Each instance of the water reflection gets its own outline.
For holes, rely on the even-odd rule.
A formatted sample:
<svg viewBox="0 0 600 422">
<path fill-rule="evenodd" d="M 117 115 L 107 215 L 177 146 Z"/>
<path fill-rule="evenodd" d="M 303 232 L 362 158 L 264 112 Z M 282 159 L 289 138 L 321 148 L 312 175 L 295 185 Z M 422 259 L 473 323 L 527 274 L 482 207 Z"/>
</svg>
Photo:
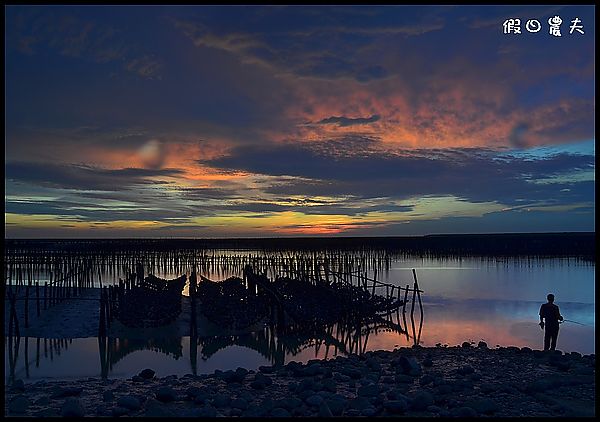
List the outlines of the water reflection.
<svg viewBox="0 0 600 422">
<path fill-rule="evenodd" d="M 400 325 L 400 314 L 382 317 L 361 326 L 346 325 L 341 323 L 326 325 L 317 330 L 310 330 L 296 326 L 279 327 L 275 324 L 266 325 L 263 329 L 251 333 L 223 336 L 197 337 L 121 338 L 50 339 L 8 337 L 5 346 L 7 350 L 7 384 L 15 379 L 60 378 L 99 376 L 106 378 L 112 376 L 133 376 L 146 367 L 162 367 L 164 372 L 159 375 L 211 372 L 215 369 L 234 369 L 239 365 L 256 369 L 259 365 L 283 365 L 290 360 L 306 360 L 318 357 L 328 358 L 355 353 L 364 353 L 368 348 L 370 336 L 376 336 L 382 333 L 392 333 L 397 337 L 401 336 L 414 344 L 418 343 L 423 325 L 421 320 L 417 322 L 418 332 L 410 333 Z M 31 375 L 29 349 L 33 340 L 37 345 L 35 355 L 36 371 Z M 218 356 L 236 350 L 237 355 L 224 361 Z M 254 351 L 254 360 L 238 365 L 246 357 Z M 99 368 L 93 369 L 94 354 L 99 357 Z M 67 360 L 54 358 L 62 354 L 70 356 Z M 306 351 L 312 351 L 313 357 L 306 357 Z M 19 359 L 20 353 L 24 353 L 23 363 Z M 211 361 L 219 362 L 215 368 Z M 43 352 L 40 347 L 42 341 L 44 345 Z M 95 343 L 95 354 L 91 347 Z"/>
<path fill-rule="evenodd" d="M 256 370 L 260 365 L 282 364 L 293 360 L 303 362 L 317 358 L 332 358 L 336 356 L 373 350 L 411 346 L 415 342 L 409 317 L 407 317 L 409 330 L 395 330 L 394 326 L 373 322 L 368 327 L 330 326 L 317 333 L 291 331 L 286 335 L 269 326 L 251 333 L 230 336 L 153 338 L 143 340 L 118 338 L 85 338 L 79 339 L 5 338 L 5 355 L 6 381 L 18 378 L 30 380 L 53 378 L 61 379 L 87 377 L 132 377 L 145 368 L 153 368 L 159 376 L 209 373 L 217 369 L 235 369 L 240 366 Z M 537 324 L 537 313 L 540 303 L 531 301 L 475 300 L 458 300 L 429 296 L 424 299 L 425 320 L 419 333 L 420 320 L 415 321 L 417 339 L 422 346 L 433 346 L 437 343 L 456 345 L 466 340 L 486 341 L 491 348 L 497 345 L 542 348 L 543 332 Z M 595 353 L 595 310 L 593 304 L 563 302 L 559 304 L 564 317 L 586 325 L 566 323 L 561 326 L 557 348 L 563 351 L 577 351 L 584 354 Z M 400 314 L 401 327 L 406 327 Z"/>
</svg>

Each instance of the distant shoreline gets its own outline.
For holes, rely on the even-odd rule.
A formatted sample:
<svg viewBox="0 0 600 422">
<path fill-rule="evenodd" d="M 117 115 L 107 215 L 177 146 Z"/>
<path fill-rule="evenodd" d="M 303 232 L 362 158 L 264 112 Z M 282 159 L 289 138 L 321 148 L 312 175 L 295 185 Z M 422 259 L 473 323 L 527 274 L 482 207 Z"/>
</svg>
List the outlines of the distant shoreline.
<svg viewBox="0 0 600 422">
<path fill-rule="evenodd" d="M 338 251 L 382 251 L 392 254 L 447 256 L 532 257 L 571 257 L 595 261 L 595 232 L 565 232 L 563 233 L 518 233 L 488 234 L 439 234 L 419 236 L 367 237 L 315 237 L 239 238 L 188 239 L 184 238 L 62 239 L 5 239 L 5 254 L 47 251 L 55 251 L 85 253 L 134 250 L 171 251 L 181 249 L 226 249 L 259 250 L 267 252 L 331 250 Z"/>
</svg>

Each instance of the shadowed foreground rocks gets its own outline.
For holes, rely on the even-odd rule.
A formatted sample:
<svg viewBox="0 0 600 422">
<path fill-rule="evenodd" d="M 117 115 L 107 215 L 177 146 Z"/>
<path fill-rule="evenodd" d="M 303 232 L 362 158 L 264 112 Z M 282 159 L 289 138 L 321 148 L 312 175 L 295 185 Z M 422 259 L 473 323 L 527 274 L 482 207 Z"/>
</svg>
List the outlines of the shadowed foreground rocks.
<svg viewBox="0 0 600 422">
<path fill-rule="evenodd" d="M 578 353 L 545 352 L 513 347 L 490 349 L 483 343 L 474 348 L 467 342 L 459 347 L 407 348 L 340 357 L 326 361 L 312 360 L 305 364 L 291 362 L 282 367 L 261 367 L 257 372 L 239 368 L 234 371 L 218 371 L 208 375 L 162 376 L 149 369 L 129 380 L 88 378 L 83 380 L 24 383 L 18 380 L 5 389 L 5 415 L 25 416 L 113 416 L 188 417 L 244 416 L 265 417 L 311 416 L 316 417 L 347 416 L 385 416 L 462 417 L 558 416 L 562 417 L 595 416 L 595 355 L 582 356 Z"/>
</svg>

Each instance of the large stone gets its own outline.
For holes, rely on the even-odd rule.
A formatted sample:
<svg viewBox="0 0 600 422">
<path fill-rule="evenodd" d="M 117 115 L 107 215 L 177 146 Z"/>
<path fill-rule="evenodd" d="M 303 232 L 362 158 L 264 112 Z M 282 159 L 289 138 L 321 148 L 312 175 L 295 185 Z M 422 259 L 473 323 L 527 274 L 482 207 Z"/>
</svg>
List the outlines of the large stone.
<svg viewBox="0 0 600 422">
<path fill-rule="evenodd" d="M 493 414 L 499 410 L 498 404 L 493 400 L 489 398 L 482 398 L 484 399 L 472 400 L 465 403 L 466 406 L 472 408 L 480 414 L 484 414 L 489 415 Z"/>
<path fill-rule="evenodd" d="M 141 404 L 140 400 L 136 397 L 131 395 L 127 395 L 127 396 L 120 397 L 117 401 L 117 405 L 121 407 L 123 407 L 130 410 L 138 410 L 141 408 Z"/>
<path fill-rule="evenodd" d="M 474 368 L 472 366 L 468 365 L 464 365 L 457 369 L 458 374 L 463 375 L 468 375 L 473 373 L 474 372 Z"/>
<path fill-rule="evenodd" d="M 405 413 L 408 409 L 408 405 L 407 400 L 401 399 L 397 399 L 399 400 L 391 400 L 384 403 L 384 407 L 386 411 L 392 414 L 401 414 Z"/>
<path fill-rule="evenodd" d="M 365 397 L 373 397 L 377 396 L 380 392 L 380 387 L 376 384 L 367 384 L 369 385 L 364 385 L 358 388 L 358 396 Z"/>
<path fill-rule="evenodd" d="M 256 373 L 254 378 L 255 380 L 263 383 L 267 386 L 273 385 L 272 384 L 273 382 L 271 378 L 261 373 Z"/>
<path fill-rule="evenodd" d="M 349 401 L 349 407 L 353 409 L 355 409 L 361 411 L 369 407 L 371 407 L 371 404 L 369 400 L 365 397 L 357 397 Z"/>
<path fill-rule="evenodd" d="M 434 398 L 432 394 L 426 391 L 418 391 L 412 398 L 411 407 L 412 409 L 420 411 L 428 409 L 427 407 L 434 404 Z"/>
<path fill-rule="evenodd" d="M 347 401 L 343 398 L 333 398 L 329 400 L 327 400 L 327 404 L 332 414 L 337 417 L 337 416 L 341 416 L 343 412 L 347 406 Z"/>
<path fill-rule="evenodd" d="M 314 363 L 304 368 L 303 372 L 305 376 L 314 376 L 319 375 L 322 371 L 322 367 L 320 363 Z"/>
<path fill-rule="evenodd" d="M 362 378 L 363 375 L 361 371 L 357 369 L 353 368 L 345 368 L 342 370 L 342 374 L 347 376 L 352 379 L 358 379 Z"/>
<path fill-rule="evenodd" d="M 22 414 L 26 413 L 27 409 L 29 408 L 30 402 L 28 398 L 22 395 L 17 395 L 11 400 L 9 404 L 8 409 L 11 414 Z"/>
<path fill-rule="evenodd" d="M 259 366 L 259 371 L 266 374 L 271 374 L 275 372 L 277 368 L 273 366 Z"/>
<path fill-rule="evenodd" d="M 245 399 L 241 398 L 237 398 L 233 400 L 232 399 L 231 406 L 232 408 L 236 408 L 241 410 L 245 410 L 247 409 L 249 404 L 248 403 Z"/>
<path fill-rule="evenodd" d="M 103 393 L 103 401 L 107 402 L 110 401 L 114 400 L 114 394 L 112 390 L 105 390 Z"/>
<path fill-rule="evenodd" d="M 35 406 L 39 406 L 43 407 L 48 405 L 50 401 L 48 396 L 42 396 L 40 397 L 34 401 Z"/>
<path fill-rule="evenodd" d="M 291 415 L 286 409 L 282 408 L 273 408 L 270 413 L 272 417 L 291 417 Z"/>
<path fill-rule="evenodd" d="M 219 393 L 214 396 L 213 401 L 213 405 L 218 408 L 223 408 L 227 406 L 231 403 L 231 398 L 227 395 L 220 393 Z"/>
<path fill-rule="evenodd" d="M 434 379 L 434 378 L 432 375 L 428 374 L 424 375 L 419 379 L 419 384 L 424 386 L 433 383 Z"/>
<path fill-rule="evenodd" d="M 422 370 L 420 365 L 414 357 L 400 356 L 395 362 L 397 367 L 400 368 L 402 374 L 413 376 L 418 376 L 421 374 Z"/>
<path fill-rule="evenodd" d="M 195 416 L 201 418 L 213 418 L 217 416 L 217 413 L 216 409 L 212 406 L 210 405 L 206 405 L 196 410 L 198 411 L 195 412 Z"/>
<path fill-rule="evenodd" d="M 25 390 L 25 385 L 23 380 L 21 379 L 16 379 L 12 384 L 12 389 L 15 391 L 24 392 Z"/>
<path fill-rule="evenodd" d="M 250 387 L 257 390 L 263 390 L 266 388 L 266 384 L 263 382 L 255 380 L 250 383 Z"/>
<path fill-rule="evenodd" d="M 164 386 L 159 388 L 156 394 L 156 399 L 162 402 L 171 402 L 176 400 L 177 398 L 177 394 L 173 388 L 166 386 Z"/>
<path fill-rule="evenodd" d="M 322 402 L 319 407 L 318 417 L 333 417 L 333 414 L 326 402 Z"/>
<path fill-rule="evenodd" d="M 469 407 L 464 406 L 462 407 L 456 407 L 450 410 L 450 416 L 459 418 L 476 417 L 477 417 L 477 413 L 474 409 Z"/>
<path fill-rule="evenodd" d="M 314 387 L 315 383 L 312 379 L 308 378 L 304 379 L 299 383 L 297 389 L 296 387 L 296 392 L 299 393 L 309 390 L 315 391 Z"/>
<path fill-rule="evenodd" d="M 372 417 L 376 415 L 377 414 L 377 410 L 376 409 L 372 407 L 368 407 L 368 408 L 362 410 L 361 412 L 361 416 L 368 417 Z"/>
<path fill-rule="evenodd" d="M 171 418 L 175 416 L 173 411 L 166 406 L 165 406 L 160 402 L 154 399 L 149 399 L 145 405 L 145 409 L 144 416 L 149 417 L 154 417 Z"/>
<path fill-rule="evenodd" d="M 336 382 L 333 379 L 330 378 L 323 380 L 321 384 L 324 391 L 335 393 L 337 390 L 337 386 Z"/>
<path fill-rule="evenodd" d="M 322 396 L 315 394 L 310 396 L 306 399 L 306 403 L 310 406 L 317 407 L 319 407 L 323 402 L 324 401 Z"/>
<path fill-rule="evenodd" d="M 148 368 L 143 370 L 138 374 L 141 378 L 146 379 L 150 379 L 154 378 L 156 372 L 151 369 Z"/>
<path fill-rule="evenodd" d="M 61 408 L 61 417 L 82 417 L 86 414 L 83 405 L 79 399 L 72 397 L 68 397 L 64 403 Z"/>
<path fill-rule="evenodd" d="M 117 406 L 113 408 L 111 412 L 111 415 L 117 417 L 123 416 L 129 413 L 130 409 L 121 406 Z"/>
<path fill-rule="evenodd" d="M 570 367 L 570 364 L 566 358 L 560 355 L 550 355 L 549 362 L 548 360 L 549 365 L 553 366 L 562 371 L 568 371 Z"/>
<path fill-rule="evenodd" d="M 394 379 L 396 383 L 405 384 L 409 384 L 414 382 L 415 378 L 411 376 L 404 374 L 397 374 L 394 378 Z"/>
<path fill-rule="evenodd" d="M 303 402 L 299 399 L 295 397 L 290 397 L 283 399 L 281 402 L 281 406 L 290 411 L 301 406 Z"/>
</svg>

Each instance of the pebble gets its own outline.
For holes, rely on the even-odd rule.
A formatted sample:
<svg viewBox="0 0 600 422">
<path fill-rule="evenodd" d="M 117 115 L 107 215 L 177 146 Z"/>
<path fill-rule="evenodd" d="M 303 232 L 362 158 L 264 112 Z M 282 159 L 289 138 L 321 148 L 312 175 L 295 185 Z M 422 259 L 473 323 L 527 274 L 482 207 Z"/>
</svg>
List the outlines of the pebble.
<svg viewBox="0 0 600 422">
<path fill-rule="evenodd" d="M 334 398 L 330 400 L 327 400 L 327 405 L 331 412 L 334 416 L 341 416 L 343 412 L 347 406 L 347 402 L 345 399 L 341 398 Z"/>
<path fill-rule="evenodd" d="M 219 393 L 214 396 L 213 401 L 213 405 L 217 407 L 218 408 L 223 408 L 227 406 L 231 403 L 231 398 L 227 395 L 220 393 Z"/>
<path fill-rule="evenodd" d="M 66 400 L 61 407 L 61 413 L 60 413 L 62 417 L 83 417 L 85 414 L 85 410 L 81 402 L 78 398 L 70 397 L 66 399 Z"/>
<path fill-rule="evenodd" d="M 291 417 L 291 415 L 286 409 L 280 408 L 273 408 L 270 413 L 272 417 Z"/>
<path fill-rule="evenodd" d="M 121 406 L 117 406 L 112 409 L 112 416 L 119 417 L 125 415 L 129 413 L 130 409 Z"/>
<path fill-rule="evenodd" d="M 246 410 L 248 407 L 248 403 L 245 399 L 241 398 L 237 398 L 231 401 L 231 406 L 232 408 L 236 408 L 242 410 Z"/>
<path fill-rule="evenodd" d="M 209 405 L 206 405 L 196 410 L 195 415 L 196 417 L 205 418 L 213 418 L 217 416 L 217 411 L 214 407 Z"/>
<path fill-rule="evenodd" d="M 144 379 L 150 379 L 154 378 L 155 374 L 155 371 L 147 368 L 143 370 L 137 375 Z"/>
<path fill-rule="evenodd" d="M 60 387 L 54 391 L 50 398 L 52 399 L 69 397 L 76 396 L 80 395 L 83 390 L 81 387 Z"/>
<path fill-rule="evenodd" d="M 326 402 L 322 402 L 319 407 L 318 417 L 333 417 L 333 414 Z"/>
<path fill-rule="evenodd" d="M 114 394 L 112 390 L 105 390 L 103 393 L 103 401 L 107 402 L 110 401 L 114 400 Z"/>
<path fill-rule="evenodd" d="M 408 409 L 408 404 L 406 400 L 402 399 L 397 399 L 399 400 L 391 400 L 384 403 L 384 406 L 385 410 L 392 414 L 396 415 L 397 414 L 401 414 L 405 413 Z"/>
<path fill-rule="evenodd" d="M 29 407 L 30 403 L 29 399 L 22 395 L 18 395 L 11 400 L 8 407 L 9 412 L 13 414 L 21 414 L 26 413 Z"/>
<path fill-rule="evenodd" d="M 138 410 L 142 407 L 141 406 L 140 400 L 136 397 L 131 395 L 127 395 L 127 396 L 120 397 L 117 401 L 117 405 L 121 407 L 123 407 L 130 410 Z"/>
<path fill-rule="evenodd" d="M 489 415 L 493 414 L 499 410 L 499 405 L 495 401 L 490 398 L 482 398 L 484 399 L 473 400 L 466 402 L 465 405 L 475 410 L 477 413 Z"/>
<path fill-rule="evenodd" d="M 323 397 L 320 396 L 315 394 L 310 396 L 306 399 L 306 403 L 311 406 L 315 407 L 319 407 L 323 402 L 324 401 Z"/>
<path fill-rule="evenodd" d="M 474 368 L 472 366 L 468 365 L 463 365 L 465 366 L 461 366 L 457 371 L 460 375 L 466 375 L 471 374 L 474 372 Z"/>
<path fill-rule="evenodd" d="M 16 379 L 12 384 L 12 389 L 16 391 L 23 392 L 25 391 L 25 385 L 23 380 L 21 379 Z"/>
<path fill-rule="evenodd" d="M 427 409 L 427 407 L 434 404 L 434 398 L 432 394 L 426 391 L 418 391 L 412 398 L 411 407 L 412 409 L 421 411 Z"/>
<path fill-rule="evenodd" d="M 419 376 L 422 370 L 420 365 L 414 357 L 402 356 L 395 361 L 396 366 L 400 368 L 402 374 L 406 374 L 412 376 Z"/>
<path fill-rule="evenodd" d="M 166 386 L 164 386 L 159 388 L 156 394 L 156 399 L 162 402 L 168 402 L 175 401 L 177 398 L 177 394 L 173 388 Z"/>
<path fill-rule="evenodd" d="M 46 406 L 48 405 L 50 401 L 48 396 L 42 396 L 35 400 L 34 404 L 37 406 Z"/>
<path fill-rule="evenodd" d="M 367 408 L 362 410 L 361 412 L 361 416 L 369 417 L 376 416 L 374 415 L 378 412 L 373 407 L 369 407 Z"/>
<path fill-rule="evenodd" d="M 376 396 L 380 393 L 380 389 L 377 384 L 367 384 L 369 385 L 364 385 L 358 388 L 358 396 L 365 397 L 372 397 Z"/>
<path fill-rule="evenodd" d="M 477 416 L 477 412 L 473 409 L 469 407 L 464 406 L 462 407 L 457 407 L 450 410 L 450 416 L 455 417 L 463 418 L 468 417 L 475 417 Z"/>
</svg>

